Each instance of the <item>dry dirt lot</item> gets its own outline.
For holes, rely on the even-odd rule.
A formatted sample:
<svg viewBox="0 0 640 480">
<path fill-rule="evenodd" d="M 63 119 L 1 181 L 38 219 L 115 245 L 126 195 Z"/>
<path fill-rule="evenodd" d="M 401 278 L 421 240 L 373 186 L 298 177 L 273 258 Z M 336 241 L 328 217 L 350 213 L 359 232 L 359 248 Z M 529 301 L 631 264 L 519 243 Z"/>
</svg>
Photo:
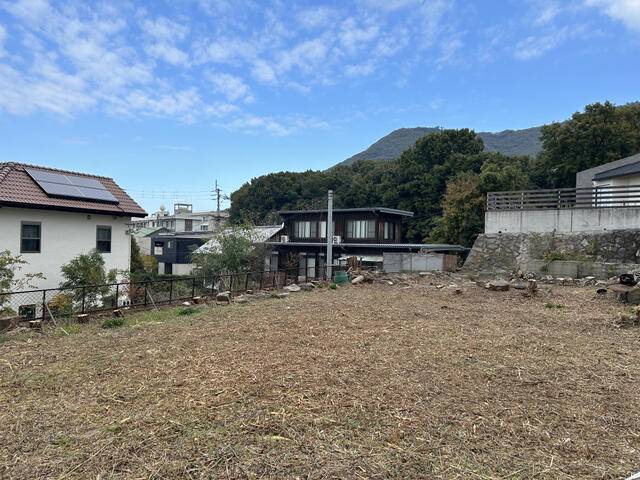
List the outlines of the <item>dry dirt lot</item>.
<svg viewBox="0 0 640 480">
<path fill-rule="evenodd" d="M 529 299 L 517 291 L 491 292 L 466 284 L 462 295 L 428 286 L 424 280 L 410 286 L 363 285 L 293 294 L 287 300 L 271 299 L 226 307 L 207 307 L 192 316 L 178 316 L 175 309 L 132 317 L 130 326 L 108 331 L 91 324 L 70 335 L 32 334 L 5 340 L 0 347 L 0 478 L 310 478 L 619 479 L 640 471 L 640 329 L 615 329 L 611 319 L 623 308 L 612 299 L 595 299 L 593 289 L 558 287 Z"/>
</svg>

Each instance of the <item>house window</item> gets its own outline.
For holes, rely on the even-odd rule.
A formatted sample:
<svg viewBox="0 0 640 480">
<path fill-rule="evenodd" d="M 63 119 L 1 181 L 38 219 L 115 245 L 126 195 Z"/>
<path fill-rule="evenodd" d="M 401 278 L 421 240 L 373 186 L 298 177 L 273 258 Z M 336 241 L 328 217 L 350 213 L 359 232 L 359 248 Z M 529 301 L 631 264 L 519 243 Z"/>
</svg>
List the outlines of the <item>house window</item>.
<svg viewBox="0 0 640 480">
<path fill-rule="evenodd" d="M 96 237 L 96 247 L 98 252 L 105 253 L 111 253 L 111 226 L 97 226 Z"/>
<path fill-rule="evenodd" d="M 383 238 L 386 240 L 394 240 L 395 238 L 395 223 L 393 222 L 384 222 L 384 227 Z"/>
<path fill-rule="evenodd" d="M 299 221 L 294 223 L 294 233 L 296 238 L 313 238 L 317 237 L 317 232 L 318 222 L 304 221 Z"/>
<path fill-rule="evenodd" d="M 375 238 L 375 220 L 348 220 L 347 223 L 347 230 L 346 234 L 347 238 L 356 239 L 370 239 Z"/>
<path fill-rule="evenodd" d="M 323 238 L 326 239 L 327 235 L 327 223 L 326 221 L 323 221 L 319 222 L 319 231 L 320 233 L 319 238 Z M 335 235 L 335 221 L 332 222 L 332 227 L 333 235 Z"/>
<path fill-rule="evenodd" d="M 185 231 L 189 232 L 193 230 L 193 220 L 189 219 L 186 219 L 185 222 Z"/>
<path fill-rule="evenodd" d="M 37 222 L 23 222 L 21 225 L 21 253 L 40 253 L 41 249 L 41 224 Z"/>
<path fill-rule="evenodd" d="M 208 224 L 201 224 L 200 228 L 202 232 L 203 231 L 208 231 Z"/>
</svg>

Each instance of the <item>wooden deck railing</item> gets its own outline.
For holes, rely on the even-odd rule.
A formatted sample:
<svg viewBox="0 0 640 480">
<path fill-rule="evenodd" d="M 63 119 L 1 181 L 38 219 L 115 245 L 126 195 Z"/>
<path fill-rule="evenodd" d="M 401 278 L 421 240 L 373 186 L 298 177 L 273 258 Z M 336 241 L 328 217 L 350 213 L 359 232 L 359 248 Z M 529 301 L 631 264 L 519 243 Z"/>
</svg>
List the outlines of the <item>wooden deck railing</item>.
<svg viewBox="0 0 640 480">
<path fill-rule="evenodd" d="M 619 208 L 640 207 L 640 185 L 632 185 L 628 186 L 581 188 L 571 188 L 490 192 L 487 196 L 487 210 L 491 211 L 500 210 L 527 210 L 550 209 L 587 208 Z"/>
</svg>

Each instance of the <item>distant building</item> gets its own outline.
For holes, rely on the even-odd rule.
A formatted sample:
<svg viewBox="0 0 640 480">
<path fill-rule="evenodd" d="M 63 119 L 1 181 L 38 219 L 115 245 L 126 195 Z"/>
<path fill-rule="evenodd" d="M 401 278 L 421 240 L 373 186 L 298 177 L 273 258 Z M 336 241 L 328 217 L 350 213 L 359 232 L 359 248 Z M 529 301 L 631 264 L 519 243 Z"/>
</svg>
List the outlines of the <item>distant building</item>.
<svg viewBox="0 0 640 480">
<path fill-rule="evenodd" d="M 413 212 L 383 207 L 333 209 L 333 255 L 332 264 L 338 264 L 350 257 L 356 257 L 365 265 L 384 267 L 385 254 L 426 252 L 442 254 L 466 251 L 463 247 L 452 245 L 413 243 L 401 243 L 403 220 L 413 216 Z M 279 269 L 298 268 L 301 276 L 311 276 L 322 275 L 326 266 L 327 223 L 327 210 L 279 211 L 284 221 L 284 226 L 275 236 L 266 243 L 272 246 L 277 260 L 272 260 L 272 265 L 277 264 Z"/>
<path fill-rule="evenodd" d="M 617 230 L 633 230 L 640 229 L 640 154 L 632 156 L 582 171 L 576 174 L 576 188 L 545 189 L 499 192 L 490 192 L 487 196 L 487 211 L 485 215 L 485 233 L 545 233 L 550 232 L 567 233 L 602 232 Z"/>
<path fill-rule="evenodd" d="M 246 236 L 254 245 L 263 244 L 271 241 L 275 241 L 278 239 L 278 235 L 284 227 L 284 223 L 279 225 L 274 225 L 254 226 L 244 230 Z M 197 249 L 195 253 L 214 253 L 219 251 L 220 246 L 217 239 L 213 238 Z M 278 270 L 278 259 L 277 252 L 273 251 L 270 257 L 265 259 L 265 270 Z M 226 231 L 231 231 L 231 228 Z"/>
<path fill-rule="evenodd" d="M 158 260 L 158 274 L 163 275 L 190 275 L 193 270 L 192 254 L 200 247 L 206 243 L 212 236 L 212 232 L 196 232 L 188 233 L 169 232 L 165 233 L 155 234 L 151 237 L 152 255 Z"/>
<path fill-rule="evenodd" d="M 8 250 L 15 255 L 20 255 L 27 262 L 18 272 L 19 277 L 31 273 L 41 273 L 46 278 L 34 281 L 36 288 L 57 288 L 62 281 L 61 267 L 75 257 L 95 249 L 103 254 L 106 269 L 115 269 L 121 272 L 128 272 L 130 265 L 130 241 L 128 226 L 131 217 L 144 217 L 147 213 L 110 178 L 19 163 L 0 163 L 0 251 Z"/>
<path fill-rule="evenodd" d="M 144 228 L 164 228 L 170 232 L 180 233 L 201 232 L 215 232 L 219 230 L 227 220 L 229 215 L 227 211 L 202 211 L 194 212 L 191 204 L 175 204 L 173 214 L 167 212 L 163 204 L 161 205 L 159 211 L 142 219 L 131 219 L 131 228 L 135 231 Z"/>
<path fill-rule="evenodd" d="M 576 174 L 576 187 L 581 188 L 604 187 L 619 187 L 633 185 L 640 185 L 640 153 L 635 155 L 582 171 Z"/>
<path fill-rule="evenodd" d="M 132 237 L 135 241 L 139 248 L 141 255 L 152 255 L 153 248 L 152 247 L 152 240 L 153 236 L 169 232 L 165 227 L 143 227 L 132 230 Z"/>
</svg>

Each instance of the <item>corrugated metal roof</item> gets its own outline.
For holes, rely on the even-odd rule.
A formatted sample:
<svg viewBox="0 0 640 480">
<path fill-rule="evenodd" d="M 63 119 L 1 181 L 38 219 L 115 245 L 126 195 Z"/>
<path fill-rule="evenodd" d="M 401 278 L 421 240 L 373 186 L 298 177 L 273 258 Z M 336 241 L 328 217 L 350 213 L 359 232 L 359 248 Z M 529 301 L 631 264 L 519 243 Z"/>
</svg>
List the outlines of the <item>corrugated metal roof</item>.
<svg viewBox="0 0 640 480">
<path fill-rule="evenodd" d="M 284 228 L 284 224 L 279 225 L 255 226 L 246 230 L 248 237 L 251 239 L 252 243 L 265 243 L 270 238 L 271 238 Z M 216 251 L 219 247 L 219 243 L 217 239 L 213 238 L 196 250 L 196 253 L 208 253 Z M 233 229 L 225 229 L 224 233 L 229 233 Z"/>
<path fill-rule="evenodd" d="M 146 237 L 154 234 L 161 231 L 169 231 L 164 227 L 140 227 L 142 228 L 137 228 L 133 231 L 133 235 L 139 237 Z"/>
<path fill-rule="evenodd" d="M 27 164 L 9 162 L 0 164 L 0 205 L 20 207 L 76 211 L 107 214 L 120 216 L 141 217 L 146 216 L 146 212 L 121 188 L 111 178 Z M 24 169 L 29 168 L 45 171 L 66 174 L 99 180 L 104 186 L 117 200 L 118 204 L 98 202 L 90 200 L 54 197 L 47 195 L 44 191 L 31 177 Z"/>
<path fill-rule="evenodd" d="M 355 208 L 333 209 L 333 213 L 346 213 L 369 212 L 376 212 L 392 214 L 403 216 L 411 217 L 415 214 L 413 212 L 390 208 L 384 207 L 368 207 L 364 208 Z M 285 210 L 277 212 L 282 215 L 302 214 L 313 213 L 326 213 L 328 209 L 317 209 L 313 210 Z"/>
</svg>

